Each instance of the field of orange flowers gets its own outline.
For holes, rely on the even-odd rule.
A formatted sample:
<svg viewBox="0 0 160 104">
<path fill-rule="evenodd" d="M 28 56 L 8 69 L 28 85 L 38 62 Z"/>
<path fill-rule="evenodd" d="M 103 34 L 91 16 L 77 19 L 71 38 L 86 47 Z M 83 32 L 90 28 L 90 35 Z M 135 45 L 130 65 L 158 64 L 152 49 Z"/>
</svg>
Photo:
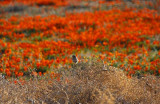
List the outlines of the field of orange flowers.
<svg viewBox="0 0 160 104">
<path fill-rule="evenodd" d="M 60 67 L 70 67 L 72 63 L 71 56 L 72 54 L 76 54 L 81 60 L 88 51 L 91 54 L 84 61 L 91 57 L 98 61 L 102 61 L 106 64 L 112 66 L 120 68 L 127 72 L 128 77 L 135 75 L 144 74 L 142 75 L 152 74 L 160 77 L 160 16 L 157 10 L 144 8 L 143 9 L 131 8 L 127 8 L 121 9 L 115 8 L 107 10 L 96 10 L 92 12 L 71 13 L 67 13 L 63 16 L 49 15 L 44 17 L 40 16 L 18 16 L 18 15 L 7 18 L 5 13 L 0 15 L 0 72 L 7 77 L 19 77 L 28 75 L 29 73 L 43 75 L 41 74 L 50 73 L 56 75 L 55 69 L 57 69 Z M 69 5 L 69 0 L 58 0 L 45 0 L 45 2 L 42 0 L 16 0 L 18 2 L 33 6 L 36 4 L 37 6 L 46 5 L 53 5 L 54 7 L 63 6 Z M 13 2 L 13 0 L 3 0 L 5 1 L 0 1 L 0 5 L 5 5 L 9 4 Z M 107 0 L 105 1 L 99 1 L 99 4 L 106 5 Z M 118 0 L 115 2 L 110 2 L 110 4 L 119 3 L 122 1 Z"/>
</svg>

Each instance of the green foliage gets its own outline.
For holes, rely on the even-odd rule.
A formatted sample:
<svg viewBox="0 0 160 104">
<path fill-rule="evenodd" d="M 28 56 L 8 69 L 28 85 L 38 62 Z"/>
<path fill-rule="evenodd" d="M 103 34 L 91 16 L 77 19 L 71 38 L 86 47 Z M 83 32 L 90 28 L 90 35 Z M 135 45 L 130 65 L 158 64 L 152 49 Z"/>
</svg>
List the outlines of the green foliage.
<svg viewBox="0 0 160 104">
<path fill-rule="evenodd" d="M 51 69 L 46 66 L 39 66 L 41 67 L 36 67 L 36 71 L 35 69 L 36 72 L 40 72 L 44 73 L 50 70 Z"/>
<path fill-rule="evenodd" d="M 43 51 L 46 52 L 50 50 L 50 48 L 44 48 Z"/>
<path fill-rule="evenodd" d="M 55 59 L 56 59 L 56 56 L 54 55 L 47 55 L 46 59 L 48 60 Z"/>
</svg>

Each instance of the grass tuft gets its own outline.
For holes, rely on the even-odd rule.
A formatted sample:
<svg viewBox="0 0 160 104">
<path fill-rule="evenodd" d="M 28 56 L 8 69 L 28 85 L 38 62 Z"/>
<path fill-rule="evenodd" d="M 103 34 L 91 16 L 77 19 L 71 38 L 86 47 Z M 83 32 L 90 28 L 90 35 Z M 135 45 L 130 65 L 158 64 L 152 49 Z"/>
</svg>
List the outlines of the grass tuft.
<svg viewBox="0 0 160 104">
<path fill-rule="evenodd" d="M 9 83 L 11 82 L 3 78 L 0 82 L 0 95 L 1 97 L 0 102 L 5 103 L 43 103 L 48 104 L 52 103 L 52 104 L 56 103 L 65 104 L 71 103 L 70 104 L 82 103 L 83 104 L 87 103 L 92 104 L 102 104 L 129 103 L 133 104 L 138 103 L 143 103 L 147 104 L 151 103 L 158 104 L 160 100 L 160 78 L 159 78 L 155 76 L 149 76 L 143 77 L 139 79 L 136 77 L 128 78 L 125 73 L 121 70 L 111 66 L 108 66 L 108 71 L 103 71 L 103 64 L 101 63 L 96 62 L 92 61 L 94 62 L 80 63 L 74 65 L 69 69 L 60 73 L 63 75 L 60 81 L 48 79 L 39 80 L 37 77 L 32 80 L 28 81 L 25 81 L 24 85 L 20 80 L 13 81 L 16 83 Z"/>
</svg>

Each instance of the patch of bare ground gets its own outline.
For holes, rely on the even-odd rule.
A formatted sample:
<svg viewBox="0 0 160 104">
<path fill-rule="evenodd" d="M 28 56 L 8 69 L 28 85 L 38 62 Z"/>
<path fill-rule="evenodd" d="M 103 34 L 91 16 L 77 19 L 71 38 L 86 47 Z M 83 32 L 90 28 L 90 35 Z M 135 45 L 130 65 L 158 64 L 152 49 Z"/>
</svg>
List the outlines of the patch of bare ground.
<svg viewBox="0 0 160 104">
<path fill-rule="evenodd" d="M 75 104 L 79 103 L 86 104 L 138 104 L 158 104 L 160 100 L 160 78 L 155 76 L 151 76 L 143 77 L 139 79 L 135 77 L 129 78 L 125 74 L 122 70 L 109 66 L 107 71 L 103 71 L 103 64 L 96 62 L 80 63 L 72 66 L 72 68 L 65 71 L 60 72 L 62 75 L 61 80 L 59 81 L 48 79 L 48 78 L 39 80 L 38 78 L 34 78 L 33 80 L 27 81 L 22 85 L 17 79 L 18 83 L 17 84 L 11 83 L 5 79 L 0 79 L 0 102 L 5 104 L 12 104 L 16 103 L 17 104 L 21 103 L 32 104 L 30 103 L 39 104 Z"/>
</svg>

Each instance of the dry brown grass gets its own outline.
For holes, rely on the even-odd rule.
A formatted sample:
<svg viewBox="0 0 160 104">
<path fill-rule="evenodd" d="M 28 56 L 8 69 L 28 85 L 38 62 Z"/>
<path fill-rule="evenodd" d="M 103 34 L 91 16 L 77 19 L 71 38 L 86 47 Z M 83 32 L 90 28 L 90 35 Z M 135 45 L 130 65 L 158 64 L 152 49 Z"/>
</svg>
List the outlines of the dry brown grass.
<svg viewBox="0 0 160 104">
<path fill-rule="evenodd" d="M 1 5 L 0 8 L 0 15 L 3 14 L 5 15 L 5 18 L 10 18 L 12 16 L 21 16 L 25 17 L 26 15 L 29 16 L 40 16 L 45 17 L 51 15 L 65 16 L 65 14 L 66 12 L 71 13 L 91 12 L 102 10 L 109 10 L 115 8 L 117 8 L 121 10 L 125 10 L 127 8 L 125 7 L 132 8 L 137 8 L 137 10 L 140 10 L 144 8 L 152 9 L 157 11 L 157 13 L 160 13 L 160 9 L 159 2 L 160 4 L 159 0 L 138 0 L 140 1 L 140 5 L 134 3 L 135 0 L 123 0 L 124 2 L 120 4 L 117 4 L 108 6 L 105 4 L 99 4 L 98 1 L 100 0 L 89 0 L 87 1 L 85 0 L 80 1 L 82 2 L 74 1 L 75 2 L 71 1 L 69 6 L 64 6 L 56 8 L 56 9 L 51 6 L 45 5 L 39 7 L 35 6 L 27 6 L 23 4 L 19 3 L 15 3 L 15 5 L 4 5 L 6 6 Z M 152 5 L 146 4 L 146 2 L 151 2 Z M 105 0 L 108 1 L 116 1 L 114 0 Z M 89 5 L 84 5 L 87 4 Z"/>
<path fill-rule="evenodd" d="M 61 81 L 57 82 L 56 80 L 44 79 L 46 80 L 39 80 L 36 78 L 30 81 L 27 81 L 23 86 L 18 80 L 18 83 L 16 84 L 11 83 L 5 79 L 1 79 L 0 82 L 0 102 L 6 104 L 20 104 L 24 103 L 31 104 L 73 104 L 79 103 L 86 104 L 117 104 L 121 103 L 126 104 L 140 104 L 138 103 L 145 104 L 158 104 L 160 100 L 160 78 L 158 78 L 154 76 L 149 76 L 138 79 L 135 77 L 129 79 L 122 70 L 111 67 L 107 68 L 110 70 L 106 71 L 103 71 L 102 68 L 103 65 L 100 63 L 93 62 L 91 63 L 80 63 L 76 65 L 73 65 L 73 68 L 66 71 L 62 71 L 61 73 L 63 77 L 62 77 Z M 68 82 L 65 82 L 67 78 Z"/>
</svg>

